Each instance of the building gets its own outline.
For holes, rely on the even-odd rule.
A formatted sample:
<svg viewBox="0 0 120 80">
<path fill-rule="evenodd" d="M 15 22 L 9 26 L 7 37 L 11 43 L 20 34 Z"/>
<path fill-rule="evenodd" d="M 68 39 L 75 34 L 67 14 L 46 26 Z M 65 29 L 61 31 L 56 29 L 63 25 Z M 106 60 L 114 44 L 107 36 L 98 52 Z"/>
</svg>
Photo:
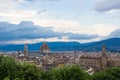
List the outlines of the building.
<svg viewBox="0 0 120 80">
<path fill-rule="evenodd" d="M 28 55 L 28 45 L 26 43 L 24 46 L 24 56 L 27 57 Z"/>
<path fill-rule="evenodd" d="M 116 61 L 112 60 L 112 59 L 107 57 L 106 53 L 106 49 L 105 45 L 103 45 L 102 50 L 102 55 L 99 57 L 94 57 L 81 55 L 79 59 L 79 63 L 78 63 L 81 67 L 82 65 L 82 68 L 87 70 L 87 69 L 91 68 L 90 67 L 94 69 L 94 71 L 98 71 L 102 69 L 104 69 L 108 67 L 119 66 L 120 64 L 120 62 L 118 62 L 115 66 Z"/>
<path fill-rule="evenodd" d="M 100 52 L 101 54 L 94 52 L 95 53 L 87 52 L 83 52 L 77 53 L 75 54 L 74 52 L 70 52 L 54 53 L 50 54 L 50 49 L 48 45 L 47 45 L 45 41 L 44 42 L 40 48 L 40 51 L 28 51 L 28 46 L 26 43 L 24 46 L 24 52 L 21 53 L 19 50 L 18 53 L 19 54 L 21 55 L 17 57 L 15 56 L 13 57 L 15 57 L 17 61 L 21 62 L 25 62 L 34 63 L 39 67 L 40 67 L 44 70 L 46 71 L 50 70 L 54 67 L 57 67 L 68 66 L 76 64 L 81 66 L 81 67 L 87 71 L 91 74 L 95 72 L 96 71 L 101 71 L 99 70 L 104 69 L 108 67 L 119 66 L 120 66 L 120 55 L 114 54 L 111 55 L 109 54 L 106 55 L 106 48 L 104 44 L 102 48 L 102 53 Z"/>
<path fill-rule="evenodd" d="M 103 69 L 107 67 L 107 58 L 106 53 L 106 49 L 105 45 L 103 45 L 102 52 L 101 65 L 102 69 Z"/>
<path fill-rule="evenodd" d="M 44 40 L 44 42 L 40 48 L 40 50 L 34 51 L 28 51 L 28 44 L 24 44 L 24 48 L 23 52 L 20 52 L 18 49 L 18 54 L 19 56 L 30 57 L 41 57 L 43 54 L 44 56 L 50 54 L 50 49 L 46 42 Z"/>
<path fill-rule="evenodd" d="M 40 52 L 43 53 L 50 53 L 50 49 L 46 42 L 44 40 L 44 42 L 40 48 Z"/>
</svg>

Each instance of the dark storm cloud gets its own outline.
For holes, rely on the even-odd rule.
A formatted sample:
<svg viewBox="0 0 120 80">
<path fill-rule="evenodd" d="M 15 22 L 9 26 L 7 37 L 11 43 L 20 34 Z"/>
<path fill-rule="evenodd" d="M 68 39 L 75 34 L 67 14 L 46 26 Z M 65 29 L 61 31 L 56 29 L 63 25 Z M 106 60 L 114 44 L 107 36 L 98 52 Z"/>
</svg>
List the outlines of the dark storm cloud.
<svg viewBox="0 0 120 80">
<path fill-rule="evenodd" d="M 50 27 L 45 27 L 34 25 L 34 23 L 30 21 L 23 21 L 17 25 L 16 24 L 12 24 L 5 22 L 0 22 L 0 41 L 7 41 L 12 40 L 27 39 L 31 39 L 46 38 L 51 38 L 56 37 L 60 39 L 62 36 L 68 36 L 69 39 L 83 40 L 94 39 L 92 38 L 96 38 L 99 36 L 92 34 L 94 35 L 82 34 L 75 34 L 70 32 L 70 33 L 61 32 L 57 32 L 53 31 L 54 30 Z"/>
<path fill-rule="evenodd" d="M 109 11 L 115 9 L 120 9 L 120 0 L 105 0 L 96 4 L 95 9 L 96 11 L 101 12 Z"/>
</svg>

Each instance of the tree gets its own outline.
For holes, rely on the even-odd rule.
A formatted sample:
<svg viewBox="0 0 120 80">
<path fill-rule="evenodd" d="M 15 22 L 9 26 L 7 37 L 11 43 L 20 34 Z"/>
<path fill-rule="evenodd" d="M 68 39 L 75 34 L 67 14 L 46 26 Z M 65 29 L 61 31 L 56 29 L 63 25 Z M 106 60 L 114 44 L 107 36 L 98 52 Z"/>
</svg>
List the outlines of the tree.
<svg viewBox="0 0 120 80">
<path fill-rule="evenodd" d="M 40 80 L 41 79 L 41 75 L 42 71 L 41 69 L 36 67 L 34 64 L 24 63 L 21 65 L 21 69 L 22 69 L 20 73 L 20 74 L 24 79 L 25 80 Z"/>
<path fill-rule="evenodd" d="M 2 80 L 11 80 L 7 77 L 6 77 Z"/>
<path fill-rule="evenodd" d="M 21 63 L 15 61 L 13 58 L 0 56 L 0 80 L 40 80 L 41 79 L 41 75 L 42 71 L 41 69 L 32 64 L 26 63 L 21 64 Z"/>
<path fill-rule="evenodd" d="M 118 67 L 114 67 L 112 68 L 108 68 L 99 72 L 95 73 L 92 77 L 92 80 L 120 80 L 120 73 L 119 75 L 120 71 L 120 68 Z"/>
<path fill-rule="evenodd" d="M 69 66 L 65 67 L 57 68 L 50 71 L 51 75 L 51 80 L 89 80 L 90 76 L 79 67 L 80 66 L 72 65 L 74 66 Z"/>
<path fill-rule="evenodd" d="M 41 80 L 53 80 L 51 78 L 52 76 L 49 71 L 47 72 L 42 72 L 41 75 Z"/>
<path fill-rule="evenodd" d="M 3 80 L 4 78 L 9 76 L 9 79 L 12 80 L 16 77 L 17 66 L 15 60 L 13 58 L 0 56 L 0 80 Z"/>
</svg>

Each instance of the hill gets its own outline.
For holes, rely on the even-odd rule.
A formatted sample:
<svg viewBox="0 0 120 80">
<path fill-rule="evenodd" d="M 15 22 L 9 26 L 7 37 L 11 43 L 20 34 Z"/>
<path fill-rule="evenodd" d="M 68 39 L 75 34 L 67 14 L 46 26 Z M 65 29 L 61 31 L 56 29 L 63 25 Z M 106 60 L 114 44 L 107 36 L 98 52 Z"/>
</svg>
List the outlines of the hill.
<svg viewBox="0 0 120 80">
<path fill-rule="evenodd" d="M 112 39 L 108 39 L 96 42 L 88 43 L 83 44 L 84 47 L 82 47 L 82 50 L 87 51 L 101 51 L 102 49 L 102 45 L 105 44 L 106 46 L 107 51 L 116 52 L 120 52 L 120 38 L 110 38 Z"/>
<path fill-rule="evenodd" d="M 51 51 L 69 51 L 80 50 L 81 46 L 81 44 L 77 42 L 47 42 L 48 46 L 49 46 Z M 12 51 L 23 50 L 24 49 L 24 45 L 23 44 L 21 45 L 4 45 L 0 46 L 0 49 L 4 51 Z M 40 48 L 42 44 L 43 43 L 37 43 L 35 44 L 29 44 L 28 46 L 28 50 L 34 51 L 38 51 Z"/>
<path fill-rule="evenodd" d="M 107 49 L 107 51 L 109 51 L 120 52 L 120 38 L 111 38 L 113 39 L 108 39 L 96 42 L 86 43 L 82 43 L 82 44 L 78 42 L 47 42 L 47 43 L 49 46 L 52 52 L 53 51 L 101 51 L 102 49 L 102 45 L 105 44 Z M 23 44 L 21 45 L 3 45 L 5 46 L 1 45 L 0 48 L 1 50 L 6 51 L 12 51 L 23 50 L 24 46 Z M 28 47 L 29 45 L 28 49 L 32 51 L 35 50 L 35 51 L 39 50 L 41 45 L 43 44 L 41 43 L 38 43 L 34 44 L 29 44 Z"/>
</svg>

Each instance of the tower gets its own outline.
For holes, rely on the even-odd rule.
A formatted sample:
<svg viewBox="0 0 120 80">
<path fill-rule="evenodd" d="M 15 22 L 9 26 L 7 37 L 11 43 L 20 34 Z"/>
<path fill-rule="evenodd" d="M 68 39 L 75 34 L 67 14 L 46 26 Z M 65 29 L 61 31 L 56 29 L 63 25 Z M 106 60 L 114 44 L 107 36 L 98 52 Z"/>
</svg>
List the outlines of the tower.
<svg viewBox="0 0 120 80">
<path fill-rule="evenodd" d="M 102 69 L 106 68 L 107 66 L 107 64 L 106 57 L 107 59 L 106 54 L 106 49 L 105 44 L 103 44 L 102 49 Z"/>
<path fill-rule="evenodd" d="M 25 57 L 28 56 L 28 45 L 26 43 L 24 46 L 24 55 Z"/>
<path fill-rule="evenodd" d="M 102 49 L 102 58 L 106 58 L 106 48 L 105 44 L 103 44 Z"/>
<path fill-rule="evenodd" d="M 19 49 L 18 48 L 18 57 L 21 53 Z"/>
</svg>

